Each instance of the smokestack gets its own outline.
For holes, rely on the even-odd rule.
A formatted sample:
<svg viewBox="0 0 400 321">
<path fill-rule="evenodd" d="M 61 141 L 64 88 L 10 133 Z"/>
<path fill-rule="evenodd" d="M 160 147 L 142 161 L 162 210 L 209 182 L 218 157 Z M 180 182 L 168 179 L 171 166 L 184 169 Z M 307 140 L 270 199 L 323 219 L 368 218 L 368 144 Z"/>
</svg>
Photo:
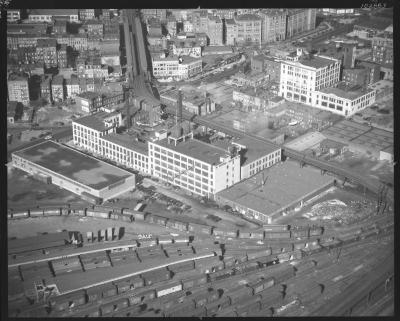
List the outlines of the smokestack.
<svg viewBox="0 0 400 321">
<path fill-rule="evenodd" d="M 182 92 L 179 88 L 178 94 L 178 98 L 177 113 L 177 123 L 178 137 L 182 135 L 182 102 L 183 98 L 182 96 Z"/>
</svg>

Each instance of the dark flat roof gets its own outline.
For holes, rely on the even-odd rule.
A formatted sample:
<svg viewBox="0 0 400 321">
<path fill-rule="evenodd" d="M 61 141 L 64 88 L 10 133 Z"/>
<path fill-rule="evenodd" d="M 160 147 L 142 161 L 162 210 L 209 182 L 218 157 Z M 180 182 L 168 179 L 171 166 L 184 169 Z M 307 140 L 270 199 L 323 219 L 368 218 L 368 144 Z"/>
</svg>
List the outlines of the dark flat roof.
<svg viewBox="0 0 400 321">
<path fill-rule="evenodd" d="M 184 142 L 180 142 L 175 147 L 174 143 L 168 144 L 168 139 L 164 139 L 159 141 L 154 142 L 154 144 L 162 146 L 177 152 L 201 161 L 211 165 L 218 164 L 220 163 L 220 157 L 225 157 L 228 155 L 228 151 L 210 144 L 205 143 L 199 140 L 193 139 L 188 139 Z"/>
<path fill-rule="evenodd" d="M 95 158 L 84 154 L 64 145 L 51 141 L 45 141 L 38 144 L 16 152 L 14 154 L 67 178 L 95 189 L 99 190 L 124 179 L 129 178 L 132 174 Z"/>
</svg>

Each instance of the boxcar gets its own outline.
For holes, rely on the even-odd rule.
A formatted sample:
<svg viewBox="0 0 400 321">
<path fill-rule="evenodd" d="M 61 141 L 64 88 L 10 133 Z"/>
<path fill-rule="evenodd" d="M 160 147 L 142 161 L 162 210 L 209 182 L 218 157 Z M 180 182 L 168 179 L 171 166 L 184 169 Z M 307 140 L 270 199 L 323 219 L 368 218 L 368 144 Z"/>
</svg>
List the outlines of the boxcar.
<svg viewBox="0 0 400 321">
<path fill-rule="evenodd" d="M 86 304 L 86 298 L 85 291 L 83 290 L 79 290 L 63 295 L 62 295 L 50 297 L 49 302 L 50 306 L 56 311 L 62 311 L 67 309 L 71 307 L 74 307 Z"/>
<path fill-rule="evenodd" d="M 191 261 L 174 264 L 169 265 L 168 268 L 168 269 L 174 273 L 176 273 L 186 271 L 193 270 L 195 266 L 195 264 L 193 260 L 191 260 Z"/>
<path fill-rule="evenodd" d="M 61 209 L 58 207 L 54 208 L 47 208 L 43 210 L 43 215 L 46 216 L 60 216 L 61 214 Z"/>
<path fill-rule="evenodd" d="M 273 277 L 269 277 L 258 282 L 251 286 L 251 287 L 253 290 L 253 295 L 263 291 L 264 290 L 274 286 L 275 284 L 275 280 Z"/>
<path fill-rule="evenodd" d="M 25 218 L 29 217 L 29 210 L 25 211 L 15 212 L 13 212 L 13 219 Z"/>
<path fill-rule="evenodd" d="M 207 283 L 207 276 L 205 275 L 199 275 L 186 279 L 182 280 L 183 289 L 188 289 L 193 287 L 197 287 L 203 285 Z"/>
<path fill-rule="evenodd" d="M 291 233 L 290 231 L 286 231 L 278 232 L 272 231 L 274 232 L 265 232 L 264 235 L 264 239 L 289 239 L 291 237 Z"/>
<path fill-rule="evenodd" d="M 179 282 L 175 282 L 175 283 L 158 287 L 156 290 L 156 296 L 159 297 L 165 296 L 173 293 L 178 292 L 182 290 L 182 284 Z"/>
<path fill-rule="evenodd" d="M 146 272 L 141 275 L 145 283 L 145 285 L 151 285 L 158 282 L 165 281 L 170 279 L 170 271 L 164 268 L 162 268 L 154 271 Z"/>
<path fill-rule="evenodd" d="M 252 260 L 257 258 L 271 255 L 272 252 L 270 248 L 267 248 L 267 249 L 259 251 L 248 251 L 246 252 L 248 259 L 248 260 Z"/>
<path fill-rule="evenodd" d="M 245 299 L 246 298 L 251 297 L 253 292 L 251 288 L 245 286 L 241 286 L 239 287 L 234 289 L 228 292 L 227 296 L 230 298 L 231 305 L 235 305 L 239 303 Z"/>
<path fill-rule="evenodd" d="M 288 225 L 283 225 L 269 224 L 265 224 L 267 225 L 263 225 L 263 230 L 267 232 L 275 232 L 286 231 L 290 228 L 289 227 Z"/>
<path fill-rule="evenodd" d="M 34 210 L 31 210 L 29 211 L 30 215 L 30 217 L 34 217 L 43 216 L 43 209 L 38 209 Z"/>
</svg>

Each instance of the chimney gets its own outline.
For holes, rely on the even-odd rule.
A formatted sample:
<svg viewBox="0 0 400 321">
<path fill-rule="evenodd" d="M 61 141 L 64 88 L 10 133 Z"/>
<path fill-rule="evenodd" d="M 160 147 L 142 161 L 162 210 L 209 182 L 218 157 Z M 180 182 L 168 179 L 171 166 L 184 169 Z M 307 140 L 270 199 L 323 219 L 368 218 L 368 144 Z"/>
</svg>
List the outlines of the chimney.
<svg viewBox="0 0 400 321">
<path fill-rule="evenodd" d="M 182 99 L 183 99 L 182 95 L 182 91 L 179 89 L 178 93 L 178 97 L 177 114 L 177 124 L 178 136 L 179 138 L 182 134 Z"/>
</svg>

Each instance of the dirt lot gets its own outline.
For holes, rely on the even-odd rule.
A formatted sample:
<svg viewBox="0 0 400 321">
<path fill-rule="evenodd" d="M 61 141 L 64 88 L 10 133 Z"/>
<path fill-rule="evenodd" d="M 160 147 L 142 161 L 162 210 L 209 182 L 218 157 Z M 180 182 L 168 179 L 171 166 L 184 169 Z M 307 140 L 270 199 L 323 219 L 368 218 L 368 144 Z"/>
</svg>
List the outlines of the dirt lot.
<svg viewBox="0 0 400 321">
<path fill-rule="evenodd" d="M 394 180 L 394 166 L 387 161 L 380 161 L 371 156 L 364 154 L 347 151 L 342 155 L 329 160 L 330 161 L 341 165 L 351 169 L 358 173 L 362 174 L 366 174 L 373 178 L 382 180 L 389 183 L 393 184 Z"/>
<path fill-rule="evenodd" d="M 277 224 L 305 225 L 309 224 L 311 225 L 316 224 L 330 227 L 337 224 L 344 225 L 350 224 L 375 214 L 375 210 L 376 200 L 368 194 L 364 196 L 362 192 L 358 191 L 351 187 L 347 186 L 343 188 L 332 188 L 327 191 L 322 193 L 305 206 L 299 211 L 287 216 L 283 216 L 276 220 Z"/>
<path fill-rule="evenodd" d="M 353 120 L 360 123 L 367 123 L 371 122 L 371 125 L 385 130 L 393 132 L 393 123 L 394 119 L 393 110 L 393 96 L 389 95 L 379 100 L 377 100 L 373 106 L 366 108 L 353 116 Z M 379 106 L 379 108 L 373 107 L 374 106 Z"/>
<path fill-rule="evenodd" d="M 125 233 L 124 238 L 127 239 L 135 237 L 135 235 L 143 233 L 157 235 L 182 234 L 174 230 L 170 230 L 153 224 L 149 224 L 145 222 L 136 222 L 129 224 L 125 222 L 105 219 L 100 219 L 88 217 L 68 216 L 69 217 L 64 216 L 60 217 L 52 217 L 32 218 L 9 221 L 8 224 L 8 237 L 19 237 L 17 238 L 32 236 L 44 232 L 55 232 L 59 230 L 65 229 L 69 231 L 78 231 L 85 235 L 87 231 L 97 232 L 98 230 L 105 229 L 109 227 L 113 227 L 117 230 L 121 227 L 125 227 Z"/>
<path fill-rule="evenodd" d="M 58 107 L 48 106 L 40 108 L 36 113 L 36 117 L 35 121 L 42 126 L 52 126 L 56 122 L 62 122 L 65 124 L 70 124 L 72 121 L 71 117 L 75 114 L 85 115 L 83 111 L 75 104 L 71 104 L 73 105 L 69 105 L 63 109 L 59 109 Z"/>
</svg>

